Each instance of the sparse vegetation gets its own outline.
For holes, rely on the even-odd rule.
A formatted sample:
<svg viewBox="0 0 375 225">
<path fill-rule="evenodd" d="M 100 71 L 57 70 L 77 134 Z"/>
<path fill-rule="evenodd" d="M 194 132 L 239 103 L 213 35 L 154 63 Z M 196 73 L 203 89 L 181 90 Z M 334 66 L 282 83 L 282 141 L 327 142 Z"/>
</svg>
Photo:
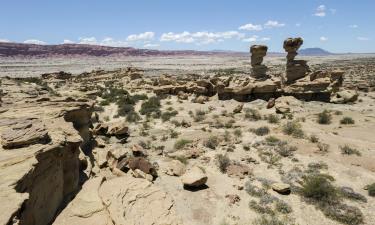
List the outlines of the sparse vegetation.
<svg viewBox="0 0 375 225">
<path fill-rule="evenodd" d="M 261 127 L 260 127 L 256 129 L 252 130 L 252 132 L 259 136 L 264 136 L 268 134 L 269 134 L 270 130 L 267 126 L 263 126 Z"/>
<path fill-rule="evenodd" d="M 216 149 L 217 145 L 218 147 L 219 141 L 217 136 L 211 136 L 206 140 L 205 140 L 203 144 L 204 144 L 204 146 L 209 148 L 212 149 Z"/>
<path fill-rule="evenodd" d="M 315 135 L 311 135 L 309 138 L 310 142 L 314 143 L 318 143 L 319 142 L 319 138 Z"/>
<path fill-rule="evenodd" d="M 194 113 L 191 114 L 191 115 L 193 118 L 195 122 L 200 122 L 204 120 L 205 120 L 206 116 L 206 112 L 202 110 L 196 110 L 194 115 Z"/>
<path fill-rule="evenodd" d="M 186 145 L 191 143 L 193 141 L 185 139 L 184 139 L 180 139 L 176 141 L 174 145 L 174 148 L 177 149 L 181 149 L 185 147 Z"/>
<path fill-rule="evenodd" d="M 145 115 L 148 117 L 152 116 L 154 118 L 159 118 L 161 115 L 160 107 L 161 107 L 160 101 L 159 97 L 154 96 L 152 97 L 151 97 L 146 101 L 143 102 L 141 106 L 140 113 L 140 114 Z"/>
<path fill-rule="evenodd" d="M 291 225 L 295 223 L 291 223 L 286 220 L 281 220 L 277 217 L 275 215 L 269 216 L 264 215 L 256 219 L 252 222 L 252 225 Z"/>
<path fill-rule="evenodd" d="M 332 116 L 328 110 L 324 110 L 324 111 L 318 114 L 317 122 L 320 124 L 330 124 L 331 122 Z"/>
<path fill-rule="evenodd" d="M 342 154 L 347 155 L 353 155 L 353 154 L 358 156 L 362 156 L 361 155 L 360 151 L 354 148 L 347 145 L 343 145 L 345 146 L 340 146 L 341 152 Z"/>
<path fill-rule="evenodd" d="M 297 138 L 302 138 L 304 137 L 304 133 L 302 129 L 302 127 L 300 123 L 296 121 L 288 121 L 283 127 L 283 133 L 287 135 L 290 135 Z"/>
<path fill-rule="evenodd" d="M 218 165 L 219 170 L 223 173 L 225 173 L 227 169 L 228 166 L 230 165 L 231 161 L 227 155 L 218 154 L 215 156 L 217 167 Z"/>
<path fill-rule="evenodd" d="M 170 120 L 170 119 L 178 114 L 178 111 L 174 110 L 170 110 L 172 111 L 167 111 L 162 113 L 161 116 L 162 121 L 165 122 Z"/>
<path fill-rule="evenodd" d="M 267 121 L 272 124 L 276 124 L 279 123 L 279 119 L 280 120 L 278 116 L 274 114 L 270 114 L 269 116 L 268 114 Z"/>
<path fill-rule="evenodd" d="M 260 120 L 262 117 L 259 111 L 255 109 L 250 108 L 246 108 L 245 111 L 245 118 L 250 120 L 255 121 Z"/>
<path fill-rule="evenodd" d="M 368 191 L 369 196 L 370 196 L 374 197 L 375 195 L 375 183 L 373 183 L 371 184 L 366 187 Z"/>
<path fill-rule="evenodd" d="M 320 152 L 325 153 L 327 153 L 329 150 L 330 146 L 328 144 L 322 143 L 318 143 L 317 146 Z"/>
<path fill-rule="evenodd" d="M 349 124 L 353 124 L 356 122 L 350 117 L 345 117 L 340 120 L 340 124 L 348 125 Z"/>
</svg>

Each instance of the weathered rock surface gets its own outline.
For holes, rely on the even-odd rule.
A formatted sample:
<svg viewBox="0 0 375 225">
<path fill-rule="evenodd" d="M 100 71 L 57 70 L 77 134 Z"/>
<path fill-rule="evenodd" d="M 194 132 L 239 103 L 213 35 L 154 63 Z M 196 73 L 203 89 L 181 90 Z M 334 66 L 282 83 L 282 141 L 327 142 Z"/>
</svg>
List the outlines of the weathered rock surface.
<svg viewBox="0 0 375 225">
<path fill-rule="evenodd" d="M 287 53 L 286 77 L 286 83 L 291 83 L 297 80 L 306 76 L 309 71 L 310 71 L 306 61 L 304 60 L 295 60 L 295 56 L 296 57 L 298 53 L 297 52 L 303 43 L 303 39 L 299 37 L 300 38 L 289 38 L 285 40 L 283 45 L 284 49 Z"/>
<path fill-rule="evenodd" d="M 356 91 L 352 90 L 344 90 L 333 94 L 333 95 L 331 98 L 331 102 L 334 103 L 342 104 L 346 103 L 355 102 L 358 98 L 358 94 Z"/>
<path fill-rule="evenodd" d="M 290 193 L 290 186 L 289 184 L 281 183 L 273 183 L 271 186 L 272 189 L 277 192 L 281 194 L 286 194 Z"/>
<path fill-rule="evenodd" d="M 250 49 L 251 56 L 252 76 L 257 79 L 262 78 L 267 78 L 267 74 L 266 76 L 267 71 L 267 67 L 264 65 L 262 65 L 263 59 L 266 55 L 267 53 L 268 47 L 264 45 L 252 45 Z"/>
<path fill-rule="evenodd" d="M 7 128 L 2 131 L 1 138 L 1 143 L 4 149 L 17 148 L 39 143 L 41 144 L 45 144 L 49 142 L 50 138 L 46 129 L 43 123 L 39 120 L 32 118 L 22 118 L 17 120 L 0 120 L 0 126 L 7 126 Z"/>
</svg>

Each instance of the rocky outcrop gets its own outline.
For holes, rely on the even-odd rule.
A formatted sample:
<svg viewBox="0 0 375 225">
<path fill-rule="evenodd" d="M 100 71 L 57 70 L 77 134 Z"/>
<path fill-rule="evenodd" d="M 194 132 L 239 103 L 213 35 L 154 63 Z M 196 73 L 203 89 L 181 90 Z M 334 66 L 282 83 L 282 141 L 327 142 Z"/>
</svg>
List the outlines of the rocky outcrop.
<svg viewBox="0 0 375 225">
<path fill-rule="evenodd" d="M 289 38 L 284 41 L 283 48 L 287 52 L 286 79 L 286 83 L 292 83 L 297 80 L 301 78 L 305 77 L 310 70 L 305 60 L 295 60 L 295 56 L 296 57 L 298 53 L 297 52 L 303 43 L 303 39 L 301 38 Z"/>
<path fill-rule="evenodd" d="M 266 79 L 269 77 L 266 75 L 267 69 L 268 68 L 264 65 L 262 65 L 263 59 L 266 55 L 267 53 L 268 47 L 264 45 L 252 45 L 250 49 L 251 57 L 251 61 L 252 71 L 251 75 L 255 78 L 258 79 Z"/>
<path fill-rule="evenodd" d="M 101 177 L 94 178 L 85 183 L 81 191 L 76 197 L 63 211 L 56 219 L 54 224 L 59 225 L 78 225 L 82 224 L 103 225 L 117 224 L 136 225 L 177 225 L 181 224 L 180 220 L 176 215 L 173 199 L 165 192 L 164 192 L 145 179 L 132 178 L 131 176 L 125 175 L 124 176 L 107 180 Z"/>
<path fill-rule="evenodd" d="M 206 183 L 208 178 L 207 177 L 205 173 L 203 172 L 201 168 L 197 167 L 193 167 L 193 168 L 187 171 L 181 178 L 181 180 L 184 186 L 187 187 L 198 187 L 202 186 Z"/>
</svg>

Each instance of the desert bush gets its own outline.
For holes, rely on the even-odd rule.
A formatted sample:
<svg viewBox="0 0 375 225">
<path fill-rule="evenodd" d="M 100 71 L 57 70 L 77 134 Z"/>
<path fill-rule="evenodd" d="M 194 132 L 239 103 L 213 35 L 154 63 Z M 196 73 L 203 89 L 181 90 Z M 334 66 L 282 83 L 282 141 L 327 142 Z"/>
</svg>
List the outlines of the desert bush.
<svg viewBox="0 0 375 225">
<path fill-rule="evenodd" d="M 225 173 L 227 169 L 228 166 L 230 165 L 231 161 L 227 155 L 218 154 L 215 156 L 217 167 L 218 165 L 219 170 L 223 173 Z"/>
<path fill-rule="evenodd" d="M 216 149 L 217 145 L 218 147 L 219 142 L 218 137 L 214 136 L 210 136 L 207 140 L 205 140 L 203 144 L 204 146 L 212 149 Z"/>
<path fill-rule="evenodd" d="M 184 139 L 180 139 L 176 141 L 174 145 L 174 148 L 177 149 L 181 149 L 183 148 L 188 144 L 192 142 L 191 140 Z"/>
<path fill-rule="evenodd" d="M 318 172 L 323 169 L 326 170 L 328 169 L 328 165 L 326 163 L 322 162 L 311 162 L 313 163 L 309 163 L 308 166 L 308 171 L 306 172 Z"/>
<path fill-rule="evenodd" d="M 126 116 L 126 120 L 131 123 L 133 122 L 137 122 L 137 121 L 141 120 L 141 119 L 140 115 L 136 112 L 135 111 L 131 111 L 127 113 Z"/>
<path fill-rule="evenodd" d="M 353 124 L 356 122 L 350 117 L 345 117 L 340 120 L 340 124 L 348 125 L 349 124 Z"/>
<path fill-rule="evenodd" d="M 318 143 L 319 142 L 319 138 L 315 135 L 311 135 L 309 138 L 310 142 L 314 143 Z"/>
<path fill-rule="evenodd" d="M 268 114 L 267 121 L 272 124 L 276 124 L 279 123 L 279 119 L 280 120 L 278 116 L 274 114 L 270 114 L 269 116 Z"/>
<path fill-rule="evenodd" d="M 318 114 L 317 118 L 317 122 L 320 124 L 330 124 L 331 122 L 332 116 L 329 111 L 325 110 L 324 111 Z"/>
<path fill-rule="evenodd" d="M 151 147 L 151 141 L 147 140 L 147 141 L 140 140 L 138 143 L 142 148 L 146 149 L 150 149 Z"/>
<path fill-rule="evenodd" d="M 235 136 L 239 138 L 240 137 L 242 137 L 242 131 L 239 129 L 235 129 L 233 133 Z"/>
<path fill-rule="evenodd" d="M 266 189 L 265 191 L 263 188 L 260 188 L 252 184 L 251 181 L 247 181 L 244 188 L 247 193 L 251 196 L 256 197 L 261 197 L 265 195 L 267 195 Z"/>
<path fill-rule="evenodd" d="M 170 137 L 173 138 L 177 138 L 179 135 L 180 134 L 176 131 L 172 129 L 170 129 Z"/>
<path fill-rule="evenodd" d="M 331 184 L 331 179 L 328 177 L 321 174 L 312 174 L 305 177 L 304 178 L 304 182 L 302 186 L 302 190 L 301 190 L 304 197 L 320 202 L 326 203 L 328 204 L 332 203 L 336 203 L 338 199 L 338 192 L 335 187 Z"/>
<path fill-rule="evenodd" d="M 253 210 L 258 213 L 262 214 L 266 214 L 273 215 L 276 213 L 272 210 L 272 208 L 266 205 L 262 204 L 259 203 L 254 200 L 251 200 L 249 203 L 249 208 Z"/>
<path fill-rule="evenodd" d="M 358 201 L 365 202 L 366 204 L 367 200 L 366 197 L 359 193 L 355 192 L 352 188 L 348 187 L 341 187 L 339 188 L 340 196 L 341 196 L 347 199 Z"/>
<path fill-rule="evenodd" d="M 191 115 L 193 118 L 195 122 L 200 122 L 204 120 L 205 120 L 206 116 L 206 112 L 202 110 L 197 110 L 194 112 L 196 113 Z"/>
<path fill-rule="evenodd" d="M 290 146 L 285 142 L 279 142 L 279 144 L 277 148 L 276 149 L 277 153 L 281 156 L 284 157 L 288 157 L 293 156 L 295 151 L 297 151 L 297 147 L 295 146 Z"/>
<path fill-rule="evenodd" d="M 345 146 L 340 146 L 341 152 L 342 154 L 347 155 L 352 155 L 354 154 L 358 156 L 362 156 L 361 155 L 360 151 L 354 148 L 347 145 L 343 145 Z"/>
<path fill-rule="evenodd" d="M 153 96 L 154 97 L 150 97 L 147 101 L 145 101 L 142 103 L 140 111 L 139 111 L 142 115 L 151 116 L 155 118 L 159 118 L 161 114 L 160 108 L 161 106 L 159 97 Z"/>
<path fill-rule="evenodd" d="M 303 132 L 301 124 L 296 121 L 288 121 L 283 127 L 283 133 L 287 135 L 290 135 L 297 138 L 303 138 L 304 136 L 304 132 Z"/>
<path fill-rule="evenodd" d="M 367 186 L 369 196 L 370 196 L 374 197 L 375 195 L 375 183 L 373 183 Z"/>
<path fill-rule="evenodd" d="M 232 119 L 228 121 L 223 125 L 227 128 L 232 128 L 234 123 L 235 123 L 235 120 Z"/>
<path fill-rule="evenodd" d="M 283 214 L 288 214 L 292 212 L 292 208 L 289 204 L 284 201 L 280 200 L 278 200 L 277 202 L 276 200 L 275 207 L 276 211 L 277 211 Z"/>
<path fill-rule="evenodd" d="M 323 143 L 318 143 L 317 146 L 320 152 L 321 152 L 325 153 L 329 151 L 329 147 L 331 147 L 327 144 Z"/>
<path fill-rule="evenodd" d="M 355 225 L 362 224 L 363 222 L 363 215 L 361 211 L 356 207 L 347 205 L 342 203 L 339 203 L 335 204 L 330 204 L 319 206 L 321 207 L 324 214 L 328 217 L 344 224 L 351 225 Z"/>
<path fill-rule="evenodd" d="M 163 112 L 161 115 L 161 118 L 163 122 L 169 121 L 170 119 L 178 114 L 178 111 L 174 110 L 170 111 Z"/>
<path fill-rule="evenodd" d="M 267 145 L 272 146 L 278 145 L 280 141 L 281 140 L 274 136 L 269 136 L 265 138 L 265 141 Z"/>
<path fill-rule="evenodd" d="M 256 129 L 252 130 L 252 132 L 259 136 L 264 136 L 268 134 L 269 134 L 270 130 L 267 126 L 263 126 L 261 127 L 260 127 Z"/>
<path fill-rule="evenodd" d="M 255 109 L 247 108 L 245 109 L 245 113 L 244 117 L 247 119 L 254 121 L 260 120 L 262 117 L 259 111 Z"/>
<path fill-rule="evenodd" d="M 264 215 L 256 219 L 252 222 L 252 225 L 291 225 L 295 223 L 288 222 L 287 220 L 281 220 L 277 217 L 275 215 L 267 216 Z"/>
</svg>

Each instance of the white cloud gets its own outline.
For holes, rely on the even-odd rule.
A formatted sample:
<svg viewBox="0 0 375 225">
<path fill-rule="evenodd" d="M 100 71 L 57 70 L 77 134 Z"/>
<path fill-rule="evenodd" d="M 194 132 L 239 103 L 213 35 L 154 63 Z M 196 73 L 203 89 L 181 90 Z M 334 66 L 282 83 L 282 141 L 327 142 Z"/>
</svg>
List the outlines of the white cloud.
<svg viewBox="0 0 375 225">
<path fill-rule="evenodd" d="M 82 38 L 79 38 L 79 44 L 83 44 L 94 45 L 98 45 L 97 39 L 94 37 L 86 37 Z"/>
<path fill-rule="evenodd" d="M 254 35 L 248 38 L 243 39 L 242 41 L 245 42 L 256 42 L 258 40 L 258 36 L 256 35 Z"/>
<path fill-rule="evenodd" d="M 268 41 L 272 39 L 269 37 L 264 37 L 260 39 L 262 40 L 260 41 Z"/>
<path fill-rule="evenodd" d="M 371 39 L 367 37 L 357 37 L 357 40 L 362 41 L 368 41 Z"/>
<path fill-rule="evenodd" d="M 354 24 L 353 25 L 349 25 L 349 28 L 351 28 L 355 29 L 359 27 L 358 25 Z"/>
<path fill-rule="evenodd" d="M 0 39 L 0 42 L 7 43 L 12 42 L 10 40 L 6 39 Z"/>
<path fill-rule="evenodd" d="M 285 25 L 284 23 L 280 23 L 277 21 L 270 20 L 268 21 L 263 25 L 267 28 L 273 28 L 280 27 L 284 27 Z"/>
<path fill-rule="evenodd" d="M 250 23 L 248 24 L 243 25 L 238 28 L 240 30 L 255 31 L 259 31 L 263 29 L 262 25 L 255 25 Z"/>
<path fill-rule="evenodd" d="M 125 47 L 129 46 L 128 42 L 119 40 L 114 40 L 114 39 L 110 37 L 107 37 L 103 39 L 100 43 L 100 45 L 106 46 L 119 47 Z"/>
<path fill-rule="evenodd" d="M 143 46 L 145 48 L 157 48 L 161 46 L 158 44 L 148 43 Z"/>
<path fill-rule="evenodd" d="M 320 17 L 325 17 L 326 15 L 326 6 L 324 5 L 319 5 L 315 11 L 314 15 Z"/>
<path fill-rule="evenodd" d="M 329 40 L 328 39 L 328 38 L 323 36 L 321 38 L 320 36 L 320 41 L 324 42 Z"/>
<path fill-rule="evenodd" d="M 167 33 L 163 33 L 160 39 L 160 41 L 164 42 L 168 42 L 187 43 L 196 43 L 200 45 L 203 44 L 209 44 L 223 41 L 226 39 L 232 39 L 234 38 L 241 39 L 245 37 L 245 34 L 236 31 L 214 32 L 209 32 L 205 31 L 192 33 L 185 31 L 181 33 L 175 33 L 171 32 Z"/>
<path fill-rule="evenodd" d="M 76 42 L 66 39 L 64 39 L 63 42 L 63 44 L 73 44 Z"/>
<path fill-rule="evenodd" d="M 130 35 L 127 37 L 127 41 L 143 41 L 152 40 L 154 38 L 155 34 L 154 32 L 143 32 L 145 33 L 135 34 Z"/>
<path fill-rule="evenodd" d="M 34 39 L 28 39 L 30 40 L 26 40 L 22 43 L 29 44 L 44 45 L 48 43 L 45 42 L 40 40 Z"/>
</svg>

